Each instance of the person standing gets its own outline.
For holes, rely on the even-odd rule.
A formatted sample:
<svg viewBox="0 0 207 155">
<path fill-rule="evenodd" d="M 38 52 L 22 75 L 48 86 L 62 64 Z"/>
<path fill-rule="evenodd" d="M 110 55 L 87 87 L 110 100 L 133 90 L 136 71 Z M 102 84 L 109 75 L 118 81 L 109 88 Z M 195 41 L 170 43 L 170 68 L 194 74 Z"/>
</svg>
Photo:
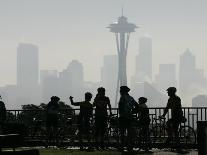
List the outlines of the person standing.
<svg viewBox="0 0 207 155">
<path fill-rule="evenodd" d="M 181 99 L 176 94 L 177 89 L 174 87 L 169 87 L 167 90 L 168 95 L 169 97 L 166 108 L 165 107 L 164 112 L 161 118 L 164 118 L 170 108 L 171 110 L 171 118 L 166 122 L 167 126 L 167 130 L 168 138 L 166 142 L 166 144 L 173 140 L 173 135 L 174 135 L 176 143 L 176 148 L 178 152 L 181 151 L 180 145 L 180 141 L 179 137 L 178 128 L 180 124 L 182 121 L 183 117 L 183 113 L 181 103 Z"/>
<path fill-rule="evenodd" d="M 3 133 L 4 124 L 6 119 L 6 108 L 4 102 L 3 103 L 2 98 L 0 94 L 0 133 Z"/>
<path fill-rule="evenodd" d="M 133 151 L 132 136 L 133 138 L 132 118 L 133 120 L 133 111 L 135 108 L 138 109 L 138 104 L 134 99 L 133 97 L 128 94 L 130 90 L 127 86 L 121 86 L 120 89 L 120 95 L 121 95 L 118 106 L 119 118 L 120 131 L 121 137 L 121 151 L 124 151 L 124 141 L 126 132 L 127 130 L 127 149 L 129 152 Z"/>
<path fill-rule="evenodd" d="M 51 99 L 51 100 L 46 107 L 46 124 L 48 135 L 48 137 L 49 139 L 54 138 L 57 133 L 58 121 L 59 103 L 58 105 L 58 103 L 60 99 L 60 98 L 56 96 L 52 96 Z"/>
<path fill-rule="evenodd" d="M 88 142 L 89 144 L 89 149 L 91 148 L 91 144 L 90 143 L 91 139 L 90 130 L 91 124 L 90 120 L 92 117 L 93 110 L 93 106 L 90 102 L 92 97 L 92 94 L 90 92 L 86 92 L 85 95 L 85 101 L 79 102 L 74 102 L 72 96 L 69 97 L 71 104 L 71 105 L 76 106 L 80 106 L 80 112 L 78 117 L 78 121 L 79 127 L 78 125 L 79 131 L 79 142 L 80 150 L 83 150 L 83 136 L 85 133 Z"/>
<path fill-rule="evenodd" d="M 109 109 L 110 115 L 112 114 L 110 101 L 108 97 L 106 96 L 105 95 L 105 88 L 101 87 L 97 89 L 98 92 L 94 100 L 93 105 L 94 107 L 95 105 L 95 135 L 96 147 L 98 150 L 100 146 L 101 149 L 104 149 L 104 137 L 107 127 L 107 117 L 108 115 L 107 110 L 107 106 Z"/>
<path fill-rule="evenodd" d="M 149 150 L 151 147 L 151 143 L 150 139 L 149 130 L 150 120 L 151 122 L 149 115 L 149 109 L 146 103 L 147 103 L 147 98 L 143 97 L 140 97 L 138 100 L 139 105 L 138 108 L 137 113 L 138 111 L 139 124 L 141 128 L 140 135 L 138 136 L 142 138 L 141 139 L 144 143 L 145 144 L 144 148 L 146 152 L 150 152 Z"/>
</svg>

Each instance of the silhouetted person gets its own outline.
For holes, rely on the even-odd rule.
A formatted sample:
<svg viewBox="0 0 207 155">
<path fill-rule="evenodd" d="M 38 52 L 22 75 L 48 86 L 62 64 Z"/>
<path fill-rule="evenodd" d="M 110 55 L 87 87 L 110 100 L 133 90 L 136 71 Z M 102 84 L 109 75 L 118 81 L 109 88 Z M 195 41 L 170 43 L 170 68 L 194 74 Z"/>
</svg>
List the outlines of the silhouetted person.
<svg viewBox="0 0 207 155">
<path fill-rule="evenodd" d="M 178 128 L 180 124 L 182 121 L 183 115 L 181 103 L 181 99 L 176 94 L 177 89 L 174 87 L 169 87 L 167 90 L 168 95 L 169 97 L 166 108 L 165 107 L 164 112 L 161 118 L 164 118 L 170 108 L 171 110 L 171 118 L 166 122 L 167 124 L 167 128 L 168 138 L 166 142 L 166 144 L 173 140 L 173 134 L 175 137 L 177 151 L 180 151 L 179 145 L 180 147 L 180 141 L 179 137 Z"/>
<path fill-rule="evenodd" d="M 71 95 L 70 98 L 69 98 L 72 105 L 76 106 L 80 106 L 80 112 L 78 117 L 79 131 L 79 141 L 80 149 L 83 150 L 83 136 L 85 133 L 88 142 L 90 146 L 89 145 L 89 149 L 91 147 L 90 140 L 91 142 L 90 127 L 90 119 L 92 118 L 93 106 L 90 102 L 92 97 L 92 94 L 90 92 L 86 92 L 85 95 L 85 101 L 79 102 L 75 102 L 74 103 L 73 98 Z"/>
<path fill-rule="evenodd" d="M 132 151 L 133 149 L 132 139 L 133 135 L 132 125 L 133 113 L 134 108 L 138 108 L 138 103 L 134 100 L 135 99 L 128 94 L 128 92 L 131 90 L 126 86 L 121 86 L 120 89 L 120 95 L 121 95 L 118 107 L 119 115 L 120 135 L 121 133 L 121 150 L 124 151 L 125 135 L 127 130 L 127 149 L 128 151 Z"/>
<path fill-rule="evenodd" d="M 104 150 L 104 137 L 107 127 L 107 114 L 108 116 L 107 110 L 107 106 L 108 106 L 110 114 L 112 114 L 110 101 L 108 97 L 105 96 L 105 88 L 101 87 L 97 89 L 98 92 L 94 100 L 93 106 L 95 106 L 95 133 L 96 147 L 98 150 L 100 146 L 102 150 L 103 148 Z"/>
<path fill-rule="evenodd" d="M 140 97 L 138 100 L 139 105 L 138 108 L 137 113 L 138 111 L 139 124 L 141 128 L 140 135 L 140 139 L 141 137 L 143 142 L 144 140 L 145 144 L 144 148 L 146 152 L 149 152 L 150 147 L 151 149 L 151 144 L 149 132 L 150 119 L 149 114 L 149 110 L 147 104 L 146 106 L 147 100 L 148 99 L 144 97 Z"/>
<path fill-rule="evenodd" d="M 0 134 L 3 133 L 4 124 L 6 119 L 6 110 L 4 102 L 1 100 L 0 101 Z M 0 98 L 1 99 L 2 99 L 1 95 Z"/>
<path fill-rule="evenodd" d="M 51 138 L 51 136 L 53 136 L 57 133 L 58 121 L 59 103 L 58 105 L 58 103 L 60 99 L 60 98 L 56 96 L 52 96 L 51 99 L 51 100 L 46 107 L 46 128 L 47 126 L 48 135 L 49 137 L 47 138 Z"/>
</svg>

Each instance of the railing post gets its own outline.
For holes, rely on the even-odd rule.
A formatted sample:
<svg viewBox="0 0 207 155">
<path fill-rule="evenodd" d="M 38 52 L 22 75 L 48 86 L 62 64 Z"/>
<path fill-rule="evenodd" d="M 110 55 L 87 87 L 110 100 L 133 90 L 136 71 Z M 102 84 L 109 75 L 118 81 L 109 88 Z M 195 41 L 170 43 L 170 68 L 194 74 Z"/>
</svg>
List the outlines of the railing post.
<svg viewBox="0 0 207 155">
<path fill-rule="evenodd" d="M 207 144 L 207 121 L 198 121 L 197 124 L 197 134 L 198 150 L 198 155 L 206 155 L 207 153 L 207 146 L 206 148 Z"/>
</svg>

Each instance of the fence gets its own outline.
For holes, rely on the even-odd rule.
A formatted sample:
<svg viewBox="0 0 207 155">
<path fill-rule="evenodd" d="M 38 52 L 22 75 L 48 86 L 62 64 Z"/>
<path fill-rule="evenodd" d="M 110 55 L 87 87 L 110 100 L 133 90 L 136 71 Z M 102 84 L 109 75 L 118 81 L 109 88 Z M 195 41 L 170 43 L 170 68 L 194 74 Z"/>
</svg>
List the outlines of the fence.
<svg viewBox="0 0 207 155">
<path fill-rule="evenodd" d="M 183 113 L 187 120 L 186 122 L 180 125 L 184 128 L 180 130 L 180 136 L 184 143 L 193 145 L 197 144 L 196 138 L 197 130 L 197 121 L 206 121 L 207 119 L 207 107 L 183 107 Z M 32 132 L 32 130 L 37 130 L 33 128 L 38 128 L 42 130 L 45 128 L 46 115 L 44 110 L 7 110 L 7 122 L 13 122 L 20 124 L 24 124 L 27 128 L 27 132 Z M 153 119 L 158 117 L 163 114 L 165 108 L 161 107 L 151 107 L 149 108 L 151 121 L 150 128 L 151 132 L 151 139 L 155 139 L 153 140 L 154 144 L 156 142 L 163 143 L 167 136 L 166 131 L 163 132 L 161 128 L 161 123 Z M 63 109 L 60 111 L 60 115 L 59 124 L 60 126 L 64 126 L 66 131 L 67 126 L 76 126 L 77 128 L 77 116 L 79 112 L 79 109 Z M 112 108 L 112 112 L 114 116 L 118 118 L 118 109 L 116 108 Z M 27 140 L 34 140 L 34 138 L 31 133 L 26 134 Z M 38 133 L 37 140 L 39 136 L 39 140 L 43 140 L 43 133 Z M 165 123 L 170 117 L 171 113 L 169 110 L 169 112 L 166 116 L 166 121 L 165 119 L 163 123 Z M 190 135 L 186 135 L 191 139 L 183 139 L 187 137 L 185 137 L 186 133 Z M 67 121 L 68 123 L 68 118 L 72 118 L 70 120 L 70 124 L 66 124 Z M 111 131 L 109 136 L 113 137 L 112 133 Z M 163 140 L 156 141 L 156 140 L 162 138 Z M 36 124 L 33 123 L 35 122 Z M 63 127 L 61 128 L 64 129 Z M 76 139 L 77 141 L 77 136 Z"/>
</svg>

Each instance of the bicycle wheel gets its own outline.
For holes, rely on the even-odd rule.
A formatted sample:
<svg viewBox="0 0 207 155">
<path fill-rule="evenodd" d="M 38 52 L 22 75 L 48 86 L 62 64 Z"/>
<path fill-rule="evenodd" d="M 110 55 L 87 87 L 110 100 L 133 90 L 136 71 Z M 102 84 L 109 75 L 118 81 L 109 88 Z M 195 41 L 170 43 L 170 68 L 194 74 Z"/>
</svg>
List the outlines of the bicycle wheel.
<svg viewBox="0 0 207 155">
<path fill-rule="evenodd" d="M 196 143 L 196 134 L 193 128 L 189 126 L 181 126 L 179 130 L 180 142 L 184 144 L 192 144 L 192 145 Z"/>
<path fill-rule="evenodd" d="M 150 132 L 148 128 L 144 128 L 145 127 L 141 128 L 137 128 L 136 130 L 137 136 L 138 134 L 137 141 L 137 145 L 138 151 L 142 149 L 143 150 L 147 150 L 151 149 L 152 145 L 151 146 L 151 142 L 152 144 L 150 136 Z"/>
<path fill-rule="evenodd" d="M 112 127 L 111 127 L 107 129 L 105 136 L 105 140 L 107 144 L 107 146 L 116 146 L 117 143 L 118 145 L 119 141 L 119 135 L 118 128 Z"/>
<path fill-rule="evenodd" d="M 57 140 L 56 144 L 58 148 L 62 149 L 66 149 L 68 146 L 66 144 L 67 140 L 64 129 L 63 128 L 59 130 L 57 134 Z"/>
<path fill-rule="evenodd" d="M 74 136 L 75 136 L 74 134 L 76 133 L 73 133 L 71 128 L 67 129 L 68 128 L 62 128 L 58 131 L 57 138 L 57 147 L 63 149 L 69 148 L 68 147 L 73 145 L 74 141 Z"/>
<path fill-rule="evenodd" d="M 153 144 L 160 143 L 165 143 L 167 139 L 168 135 L 167 137 L 167 131 L 165 127 L 159 126 L 154 126 L 150 131 L 150 135 L 151 141 Z"/>
</svg>

